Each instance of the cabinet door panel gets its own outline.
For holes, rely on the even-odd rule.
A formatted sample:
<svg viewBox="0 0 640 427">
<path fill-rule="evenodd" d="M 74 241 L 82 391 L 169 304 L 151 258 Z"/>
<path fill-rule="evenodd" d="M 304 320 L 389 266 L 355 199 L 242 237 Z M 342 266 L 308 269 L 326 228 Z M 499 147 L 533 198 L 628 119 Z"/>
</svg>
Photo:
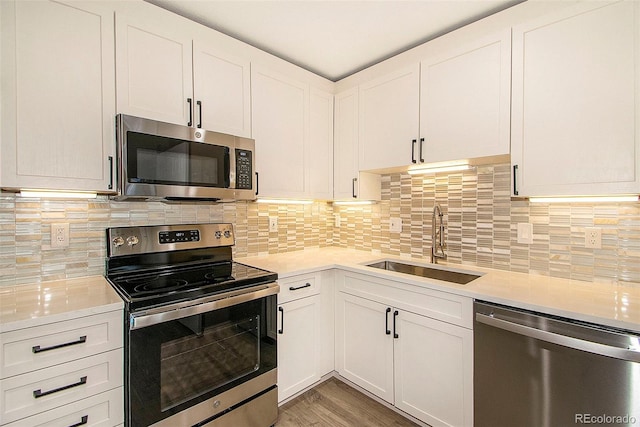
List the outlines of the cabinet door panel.
<svg viewBox="0 0 640 427">
<path fill-rule="evenodd" d="M 306 188 L 305 184 L 307 180 L 305 160 L 305 146 L 308 112 L 309 89 L 307 85 L 270 71 L 252 67 L 252 103 L 253 117 L 252 121 L 253 135 L 256 142 L 256 155 L 259 163 L 256 169 L 259 173 L 259 195 L 266 197 L 304 197 Z"/>
<path fill-rule="evenodd" d="M 412 156 L 412 140 L 418 138 L 419 112 L 419 64 L 361 85 L 359 93 L 359 133 L 360 155 L 359 170 L 365 170 L 382 169 L 410 165 Z"/>
<path fill-rule="evenodd" d="M 319 351 L 318 347 L 319 337 L 319 296 L 312 296 L 283 304 L 278 307 L 282 310 L 279 327 L 283 332 L 278 338 L 278 401 L 282 401 L 314 383 L 320 379 L 318 364 Z"/>
<path fill-rule="evenodd" d="M 194 73 L 194 95 L 197 101 L 201 101 L 202 128 L 215 131 L 246 137 L 251 137 L 250 80 L 250 65 L 249 61 L 223 54 L 202 41 L 194 41 L 193 61 Z M 200 110 L 196 108 L 195 113 L 198 117 L 195 123 L 199 123 Z"/>
<path fill-rule="evenodd" d="M 387 316 L 391 329 L 393 313 L 386 313 L 388 306 L 339 292 L 336 310 L 336 368 L 340 375 L 379 397 L 393 404 L 394 399 L 393 388 L 393 343 L 392 334 L 385 334 L 385 316 Z"/>
<path fill-rule="evenodd" d="M 145 19 L 131 15 L 118 14 L 116 18 L 117 64 L 117 96 L 118 112 L 183 125 L 187 125 L 191 113 L 187 100 L 192 97 L 192 42 L 188 32 L 180 25 L 163 14 Z"/>
<path fill-rule="evenodd" d="M 472 368 L 473 336 L 470 330 L 407 312 L 401 311 L 397 319 L 398 338 L 394 340 L 395 382 L 395 406 L 433 426 L 472 426 Z"/>
<path fill-rule="evenodd" d="M 107 191 L 109 175 L 107 156 L 113 155 L 113 117 L 115 113 L 113 21 L 113 12 L 103 5 L 84 2 L 65 3 L 46 1 L 3 2 L 2 44 L 3 54 L 2 186 L 18 188 L 44 188 Z"/>
<path fill-rule="evenodd" d="M 509 154 L 510 105 L 511 30 L 484 39 L 441 56 L 432 58 L 421 63 L 421 85 L 420 132 L 425 139 L 423 148 L 424 162 L 435 162 Z"/>
<path fill-rule="evenodd" d="M 321 199 L 328 200 L 333 198 L 333 119 L 334 103 L 332 94 L 312 88 L 310 92 L 308 156 L 309 182 L 309 196 L 315 199 Z"/>
<path fill-rule="evenodd" d="M 518 165 L 517 183 L 520 196 L 545 195 L 582 195 L 638 192 L 640 188 L 637 126 L 640 122 L 638 108 L 640 101 L 638 68 L 640 57 L 640 31 L 639 6 L 637 2 L 620 2 L 611 4 L 593 3 L 569 8 L 514 29 L 513 58 L 513 94 L 512 163 Z"/>
<path fill-rule="evenodd" d="M 359 106 L 358 95 L 358 88 L 354 88 L 336 95 L 335 100 L 334 161 L 334 199 L 352 199 L 355 191 L 353 179 L 358 177 L 358 110 Z"/>
</svg>

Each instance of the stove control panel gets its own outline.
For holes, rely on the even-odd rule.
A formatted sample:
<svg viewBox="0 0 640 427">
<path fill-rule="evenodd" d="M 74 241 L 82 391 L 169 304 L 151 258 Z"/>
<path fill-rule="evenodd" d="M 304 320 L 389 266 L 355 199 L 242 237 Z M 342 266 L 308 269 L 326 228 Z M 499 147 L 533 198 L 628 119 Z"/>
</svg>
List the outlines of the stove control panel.
<svg viewBox="0 0 640 427">
<path fill-rule="evenodd" d="M 232 246 L 235 242 L 232 224 L 226 223 L 175 225 L 128 227 L 111 228 L 107 230 L 109 247 L 108 246 L 108 257 L 178 250 L 212 247 Z"/>
</svg>

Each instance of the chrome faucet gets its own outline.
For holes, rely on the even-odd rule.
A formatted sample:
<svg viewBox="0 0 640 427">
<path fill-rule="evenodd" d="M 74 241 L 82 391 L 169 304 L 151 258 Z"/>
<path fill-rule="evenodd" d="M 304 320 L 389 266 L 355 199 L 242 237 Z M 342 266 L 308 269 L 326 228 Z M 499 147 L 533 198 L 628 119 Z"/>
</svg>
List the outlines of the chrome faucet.
<svg viewBox="0 0 640 427">
<path fill-rule="evenodd" d="M 437 203 L 434 207 L 432 217 L 432 238 L 431 259 L 431 263 L 437 264 L 437 259 L 446 259 L 447 255 L 444 251 L 446 246 L 444 237 L 445 229 L 443 221 L 443 214 L 440 207 Z M 436 214 L 438 219 L 438 226 L 436 226 Z"/>
</svg>

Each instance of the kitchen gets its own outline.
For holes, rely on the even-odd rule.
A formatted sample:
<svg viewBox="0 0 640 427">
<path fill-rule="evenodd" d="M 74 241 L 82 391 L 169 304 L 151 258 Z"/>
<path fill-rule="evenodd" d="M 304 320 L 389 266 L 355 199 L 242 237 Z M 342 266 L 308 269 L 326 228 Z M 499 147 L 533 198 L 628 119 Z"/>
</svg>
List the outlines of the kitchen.
<svg viewBox="0 0 640 427">
<path fill-rule="evenodd" d="M 635 295 L 640 279 L 640 258 L 638 230 L 639 203 L 535 203 L 511 198 L 513 169 L 508 157 L 501 157 L 498 162 L 478 164 L 472 169 L 460 172 L 413 175 L 394 170 L 380 175 L 379 202 L 371 205 L 343 206 L 317 201 L 305 205 L 241 202 L 218 204 L 168 204 L 159 202 L 111 201 L 104 195 L 92 200 L 78 200 L 18 197 L 10 193 L 2 193 L 0 212 L 2 216 L 0 266 L 3 293 L 15 286 L 76 277 L 103 275 L 106 250 L 104 229 L 111 227 L 154 224 L 189 224 L 219 222 L 235 224 L 234 259 L 310 249 L 335 247 L 373 252 L 377 258 L 389 256 L 428 258 L 431 247 L 431 221 L 434 202 L 440 203 L 446 213 L 447 263 L 471 270 L 478 267 L 535 274 L 584 281 L 585 288 L 608 289 L 617 284 L 629 286 L 631 296 Z M 301 198 L 306 189 L 290 188 L 291 183 L 284 182 L 281 189 L 262 172 L 260 182 L 265 192 Z M 50 227 L 52 223 L 69 223 L 69 248 L 57 249 L 51 247 Z M 602 230 L 601 249 L 585 248 L 585 226 Z M 629 299 L 627 308 L 622 303 L 618 309 L 621 317 L 629 309 L 628 318 L 637 325 L 636 299 Z M 532 243 L 518 242 L 518 224 L 532 224 Z M 349 82 L 341 82 L 334 90 L 328 82 L 320 80 L 320 89 L 338 94 Z M 292 72 L 287 65 L 268 57 L 264 62 L 281 72 Z M 275 162 L 258 149 L 257 161 L 263 165 Z M 401 232 L 390 231 L 390 223 L 401 219 Z M 316 82 L 315 78 L 296 70 L 293 76 Z M 397 66 L 391 61 L 379 66 L 391 70 Z M 275 231 L 269 231 L 271 218 L 277 218 Z M 340 181 L 351 192 L 352 180 Z M 104 129 L 112 130 L 112 115 Z M 2 113 L 6 114 L 9 109 L 3 100 Z M 418 59 L 424 53 L 419 50 L 413 54 Z M 170 15 L 153 10 L 165 19 Z M 258 78 L 267 79 L 269 74 L 264 72 Z M 341 156 L 335 162 L 345 161 L 346 157 Z M 36 105 L 32 108 L 50 108 Z"/>
</svg>

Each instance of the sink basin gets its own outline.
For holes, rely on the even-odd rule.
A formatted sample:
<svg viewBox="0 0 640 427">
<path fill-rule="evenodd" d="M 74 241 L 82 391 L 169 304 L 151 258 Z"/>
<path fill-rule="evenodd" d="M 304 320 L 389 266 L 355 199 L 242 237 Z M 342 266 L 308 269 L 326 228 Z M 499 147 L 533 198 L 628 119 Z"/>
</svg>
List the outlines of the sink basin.
<svg viewBox="0 0 640 427">
<path fill-rule="evenodd" d="M 452 282 L 458 284 L 466 284 L 482 276 L 481 275 L 447 270 L 416 265 L 408 264 L 392 261 L 381 261 L 371 264 L 367 264 L 367 266 L 380 269 L 408 274 L 422 277 L 435 279 L 448 282 Z"/>
</svg>

